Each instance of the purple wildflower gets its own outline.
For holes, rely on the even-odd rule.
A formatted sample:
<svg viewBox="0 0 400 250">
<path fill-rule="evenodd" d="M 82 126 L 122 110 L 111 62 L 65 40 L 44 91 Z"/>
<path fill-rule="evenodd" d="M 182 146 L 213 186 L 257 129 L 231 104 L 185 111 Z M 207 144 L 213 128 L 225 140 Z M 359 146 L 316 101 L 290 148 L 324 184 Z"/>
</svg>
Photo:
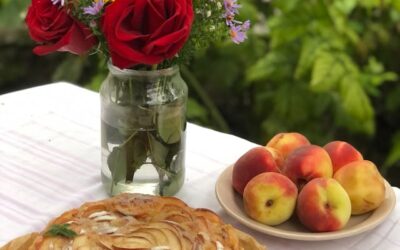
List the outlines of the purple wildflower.
<svg viewBox="0 0 400 250">
<path fill-rule="evenodd" d="M 51 0 L 52 4 L 54 5 L 61 4 L 59 5 L 64 6 L 65 2 L 65 0 Z"/>
<path fill-rule="evenodd" d="M 250 26 L 250 21 L 248 20 L 243 23 L 239 21 L 235 20 L 235 15 L 239 13 L 239 8 L 241 8 L 241 5 L 237 4 L 237 0 L 224 0 L 225 13 L 223 14 L 223 18 L 225 18 L 226 25 L 230 28 L 230 35 L 233 42 L 237 44 L 242 43 L 246 38 L 247 40 L 246 32 L 249 30 Z"/>
<path fill-rule="evenodd" d="M 247 37 L 246 33 L 250 27 L 250 21 L 248 20 L 243 23 L 244 24 L 238 25 L 231 25 L 230 28 L 230 34 L 231 38 L 234 43 L 239 44 L 243 42 L 247 39 Z"/>
<path fill-rule="evenodd" d="M 97 15 L 102 9 L 104 5 L 104 1 L 102 0 L 97 0 L 99 1 L 95 2 L 90 6 L 83 8 L 85 14 L 92 15 Z"/>
<path fill-rule="evenodd" d="M 239 44 L 243 42 L 247 37 L 245 32 L 243 32 L 240 25 L 234 26 L 236 25 L 232 25 L 230 28 L 230 34 L 231 38 L 234 43 Z"/>
<path fill-rule="evenodd" d="M 231 15 L 227 13 L 224 13 L 223 17 L 226 19 L 226 25 L 230 27 L 235 22 L 234 17 L 234 15 Z"/>
<path fill-rule="evenodd" d="M 226 20 L 226 25 L 231 26 L 235 21 L 234 19 L 235 15 L 239 13 L 239 11 L 238 9 L 242 7 L 238 4 L 237 5 L 237 0 L 224 0 L 224 4 L 225 12 L 223 15 L 223 16 Z"/>
<path fill-rule="evenodd" d="M 226 11 L 226 15 L 234 15 L 239 13 L 238 9 L 241 8 L 241 5 L 237 4 L 237 0 L 224 0 L 224 6 Z"/>
<path fill-rule="evenodd" d="M 241 26 L 242 30 L 246 32 L 250 29 L 250 24 L 251 26 L 250 20 L 246 20 Z"/>
</svg>

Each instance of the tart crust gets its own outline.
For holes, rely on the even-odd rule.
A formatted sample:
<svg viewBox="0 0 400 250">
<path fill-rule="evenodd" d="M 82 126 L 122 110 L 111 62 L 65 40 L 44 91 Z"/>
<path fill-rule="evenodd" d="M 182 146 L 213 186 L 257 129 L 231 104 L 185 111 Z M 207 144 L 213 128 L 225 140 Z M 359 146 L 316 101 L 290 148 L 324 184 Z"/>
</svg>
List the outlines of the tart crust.
<svg viewBox="0 0 400 250">
<path fill-rule="evenodd" d="M 142 249 L 153 250 L 238 250 L 263 250 L 267 249 L 249 235 L 236 229 L 232 226 L 223 222 L 217 214 L 210 210 L 202 208 L 195 209 L 190 207 L 178 198 L 154 196 L 139 194 L 122 194 L 117 196 L 99 201 L 86 203 L 79 208 L 70 210 L 51 221 L 41 233 L 33 233 L 18 238 L 3 246 L 0 250 L 42 250 L 65 249 L 118 250 Z M 56 224 L 67 224 L 69 229 L 78 234 L 72 238 L 61 236 L 49 236 L 45 233 Z"/>
</svg>

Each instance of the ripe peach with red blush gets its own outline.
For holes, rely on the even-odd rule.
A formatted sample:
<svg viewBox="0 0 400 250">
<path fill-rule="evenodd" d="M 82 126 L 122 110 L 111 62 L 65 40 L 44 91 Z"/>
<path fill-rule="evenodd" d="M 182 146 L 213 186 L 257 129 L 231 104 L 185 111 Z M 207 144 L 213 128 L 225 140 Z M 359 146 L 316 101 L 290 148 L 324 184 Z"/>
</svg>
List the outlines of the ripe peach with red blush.
<svg viewBox="0 0 400 250">
<path fill-rule="evenodd" d="M 315 178 L 322 177 L 332 177 L 333 172 L 331 160 L 327 152 L 321 147 L 314 145 L 307 145 L 309 146 L 304 146 L 297 149 L 292 152 L 285 161 L 282 173 L 294 182 L 300 190 L 308 181 L 309 181 Z"/>
<path fill-rule="evenodd" d="M 243 191 L 248 182 L 254 177 L 264 172 L 280 172 L 271 153 L 264 147 L 259 146 L 251 149 L 241 156 L 236 162 L 233 167 L 232 179 L 232 183 L 233 187 L 239 194 L 243 194 Z"/>
<path fill-rule="evenodd" d="M 317 232 L 337 231 L 343 228 L 349 220 L 352 214 L 356 215 L 368 212 L 378 207 L 382 202 L 385 196 L 385 181 L 373 163 L 363 160 L 362 154 L 349 143 L 342 141 L 333 141 L 322 147 L 310 144 L 309 140 L 303 135 L 299 133 L 278 133 L 263 147 L 257 147 L 250 150 L 237 160 L 233 167 L 232 180 L 232 186 L 243 198 L 244 209 L 247 215 L 255 220 L 268 225 L 278 225 L 289 219 L 294 211 L 302 224 L 312 231 Z"/>
<path fill-rule="evenodd" d="M 346 191 L 339 183 L 339 182 L 332 178 L 316 178 L 307 183 L 300 192 L 298 197 L 296 211 L 298 217 L 302 224 L 312 231 L 319 232 L 335 231 L 344 227 L 350 219 L 351 213 L 351 201 Z"/>
<path fill-rule="evenodd" d="M 363 160 L 363 157 L 361 153 L 355 148 L 350 144 L 344 141 L 332 141 L 324 146 L 324 148 L 328 153 L 331 159 L 334 173 L 339 169 L 345 165 L 349 163 L 354 161 Z"/>
<path fill-rule="evenodd" d="M 303 135 L 299 133 L 295 132 L 289 132 L 285 133 L 279 133 L 270 139 L 266 145 L 266 147 L 270 147 L 275 149 L 281 154 L 284 159 L 294 150 L 302 146 L 309 145 L 310 145 L 310 143 L 308 139 Z"/>
</svg>

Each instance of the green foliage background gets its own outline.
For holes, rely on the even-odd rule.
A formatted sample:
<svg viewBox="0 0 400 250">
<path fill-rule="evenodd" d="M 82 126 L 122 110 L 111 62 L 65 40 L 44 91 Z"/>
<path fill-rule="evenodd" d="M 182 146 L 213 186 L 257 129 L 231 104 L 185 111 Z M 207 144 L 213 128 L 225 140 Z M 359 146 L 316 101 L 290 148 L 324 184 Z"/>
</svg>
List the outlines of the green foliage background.
<svg viewBox="0 0 400 250">
<path fill-rule="evenodd" d="M 305 134 L 315 144 L 323 145 L 333 139 L 347 140 L 358 148 L 366 158 L 375 162 L 393 185 L 400 186 L 400 175 L 397 170 L 400 166 L 400 0 L 271 0 L 242 0 L 241 19 L 249 18 L 254 23 L 248 39 L 243 45 L 238 46 L 228 41 L 214 45 L 206 51 L 200 51 L 188 66 L 182 67 L 182 74 L 190 88 L 190 99 L 188 105 L 188 117 L 190 121 L 222 131 L 232 133 L 258 143 L 263 144 L 278 131 L 298 131 Z M 86 58 L 59 53 L 44 57 L 36 57 L 30 52 L 34 44 L 30 40 L 23 22 L 29 0 L 0 0 L 0 93 L 59 80 L 66 80 L 97 91 L 107 72 L 104 61 L 95 56 Z"/>
</svg>

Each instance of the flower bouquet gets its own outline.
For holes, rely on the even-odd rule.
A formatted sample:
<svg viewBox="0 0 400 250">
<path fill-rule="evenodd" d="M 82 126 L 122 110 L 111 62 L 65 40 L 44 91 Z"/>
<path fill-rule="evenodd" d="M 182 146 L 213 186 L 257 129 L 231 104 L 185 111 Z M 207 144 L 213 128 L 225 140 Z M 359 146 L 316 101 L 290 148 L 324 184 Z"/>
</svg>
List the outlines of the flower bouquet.
<svg viewBox="0 0 400 250">
<path fill-rule="evenodd" d="M 127 191 L 166 195 L 172 195 L 178 191 L 184 181 L 184 149 L 185 141 L 187 88 L 179 73 L 179 64 L 187 63 L 196 51 L 207 47 L 213 42 L 230 37 L 237 45 L 246 39 L 246 32 L 250 26 L 250 21 L 241 22 L 236 19 L 240 6 L 236 0 L 33 0 L 25 17 L 31 38 L 39 44 L 32 51 L 40 56 L 59 51 L 64 51 L 79 55 L 98 53 L 108 59 L 109 74 L 103 83 L 100 91 L 102 111 L 102 179 L 109 193 L 114 194 Z"/>
</svg>

